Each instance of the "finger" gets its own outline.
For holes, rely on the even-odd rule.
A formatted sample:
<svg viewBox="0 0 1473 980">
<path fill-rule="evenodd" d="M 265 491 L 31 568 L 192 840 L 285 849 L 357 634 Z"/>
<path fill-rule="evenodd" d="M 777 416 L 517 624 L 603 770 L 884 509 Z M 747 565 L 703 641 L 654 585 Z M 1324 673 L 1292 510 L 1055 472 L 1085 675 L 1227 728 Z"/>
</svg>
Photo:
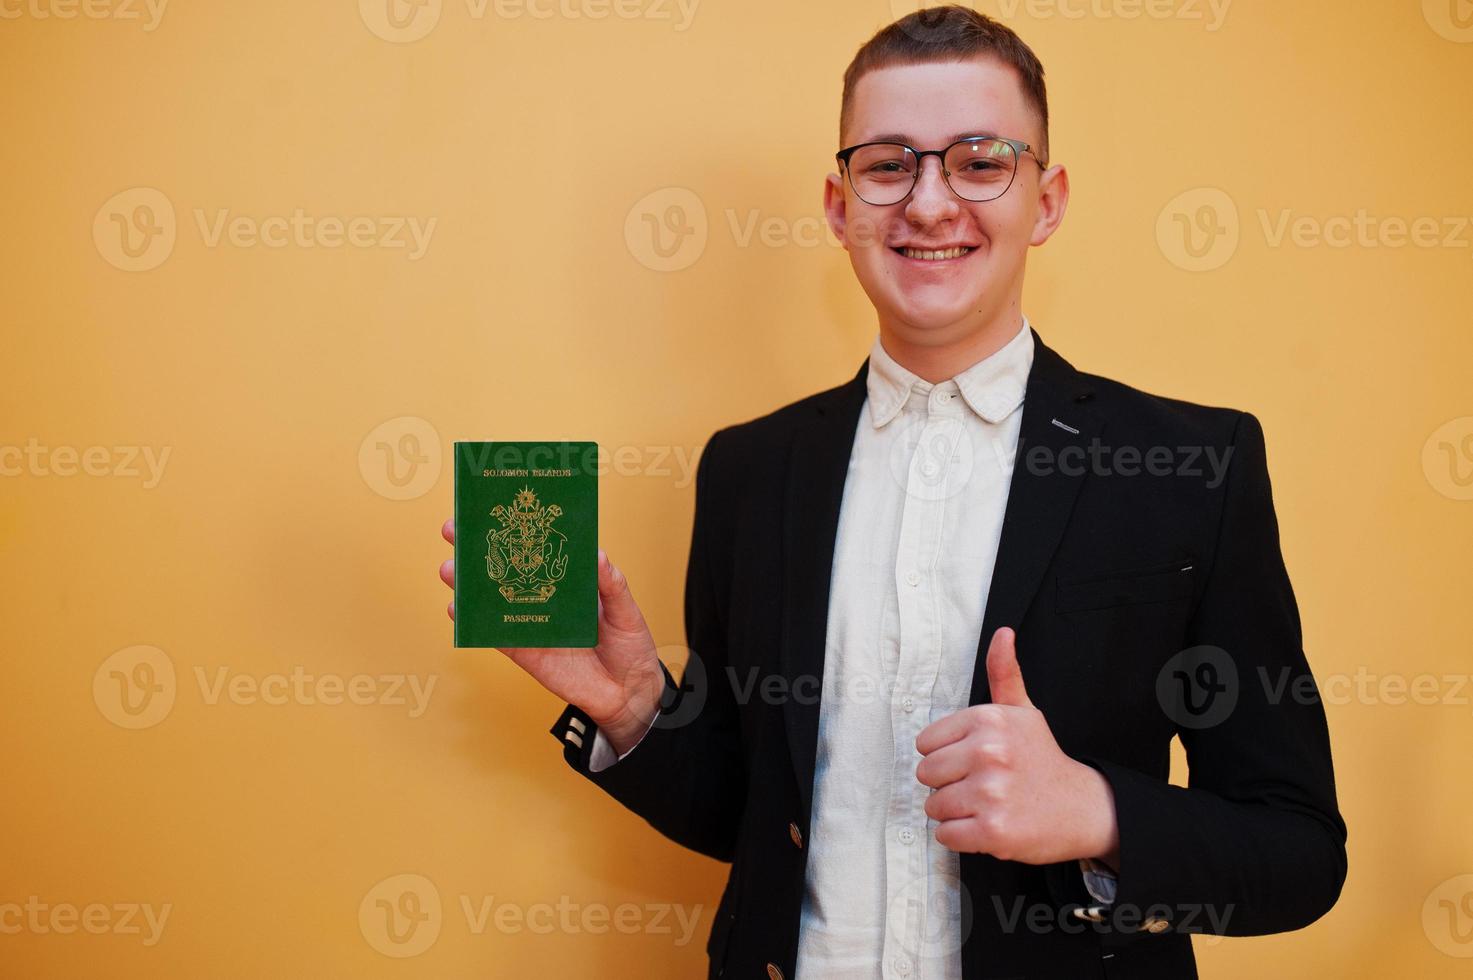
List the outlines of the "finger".
<svg viewBox="0 0 1473 980">
<path fill-rule="evenodd" d="M 1016 639 L 1014 631 L 1007 627 L 1002 627 L 995 632 L 989 647 L 986 663 L 992 703 L 1024 707 L 1034 707 L 1028 697 L 1016 653 Z"/>
<path fill-rule="evenodd" d="M 642 614 L 631 594 L 626 577 L 608 558 L 603 549 L 598 550 L 598 591 L 604 619 L 612 628 L 631 631 L 642 629 L 644 625 Z"/>
<path fill-rule="evenodd" d="M 448 542 L 453 544 L 455 540 L 454 525 L 454 520 L 453 518 L 446 521 L 442 526 L 441 531 L 442 535 Z"/>
<path fill-rule="evenodd" d="M 924 785 L 939 789 L 993 767 L 994 748 L 985 745 L 979 752 L 975 739 L 964 739 L 943 746 L 929 754 L 917 764 L 916 779 Z"/>
<path fill-rule="evenodd" d="M 953 851 L 969 853 L 990 853 L 984 822 L 975 817 L 949 820 L 939 823 L 934 832 L 934 836 L 937 842 Z"/>
<path fill-rule="evenodd" d="M 988 705 L 965 707 L 930 724 L 918 734 L 915 744 L 918 751 L 923 755 L 928 755 L 940 748 L 962 739 L 977 727 L 987 713 Z"/>
<path fill-rule="evenodd" d="M 447 613 L 453 621 L 455 617 L 454 606 L 454 601 L 452 600 L 447 607 Z"/>
<path fill-rule="evenodd" d="M 932 792 L 925 801 L 923 808 L 926 816 L 939 822 L 953 821 L 972 818 L 978 815 L 978 805 L 964 786 L 954 785 Z"/>
<path fill-rule="evenodd" d="M 446 559 L 440 566 L 439 571 L 439 575 L 441 579 L 447 586 L 454 587 L 455 576 L 454 573 L 454 559 Z"/>
</svg>

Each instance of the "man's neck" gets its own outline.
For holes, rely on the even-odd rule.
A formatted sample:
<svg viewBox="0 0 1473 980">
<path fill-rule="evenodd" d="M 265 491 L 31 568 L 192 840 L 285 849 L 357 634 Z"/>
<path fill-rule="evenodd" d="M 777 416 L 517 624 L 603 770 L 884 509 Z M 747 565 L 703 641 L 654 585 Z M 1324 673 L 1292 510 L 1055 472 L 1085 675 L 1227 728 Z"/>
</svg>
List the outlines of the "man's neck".
<svg viewBox="0 0 1473 980">
<path fill-rule="evenodd" d="M 880 337 L 883 348 L 898 364 L 923 379 L 934 384 L 955 377 L 973 365 L 995 353 L 1016 337 L 1022 325 L 1022 313 L 1018 307 L 1010 306 L 981 330 L 973 330 L 951 341 L 923 343 L 918 341 L 916 331 L 900 331 L 880 321 Z M 935 341 L 934 337 L 922 336 L 920 340 Z"/>
</svg>

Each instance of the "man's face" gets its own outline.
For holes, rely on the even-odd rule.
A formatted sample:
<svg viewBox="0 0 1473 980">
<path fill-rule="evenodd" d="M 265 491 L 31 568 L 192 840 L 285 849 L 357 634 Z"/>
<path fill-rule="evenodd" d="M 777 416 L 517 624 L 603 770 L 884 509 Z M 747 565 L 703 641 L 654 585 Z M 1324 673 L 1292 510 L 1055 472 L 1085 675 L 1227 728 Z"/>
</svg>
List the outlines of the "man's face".
<svg viewBox="0 0 1473 980">
<path fill-rule="evenodd" d="M 828 175 L 824 205 L 833 232 L 849 252 L 854 271 L 885 326 L 909 342 L 932 345 L 962 341 L 1005 316 L 1020 302 L 1027 247 L 1045 242 L 1062 218 L 1068 192 L 1067 176 L 1059 166 L 1044 174 L 1032 153 L 1022 153 L 1013 185 L 999 198 L 979 204 L 959 198 L 943 180 L 939 157 L 926 157 L 912 195 L 898 203 L 880 207 L 863 202 L 842 174 Z M 963 136 L 992 135 L 1019 140 L 1039 148 L 1041 122 L 1028 106 L 1015 71 L 997 60 L 987 58 L 963 62 L 897 66 L 873 70 L 859 79 L 852 96 L 843 145 L 892 139 L 920 150 L 941 149 Z M 906 255 L 906 249 L 933 251 L 964 248 L 959 258 L 929 259 Z"/>
</svg>

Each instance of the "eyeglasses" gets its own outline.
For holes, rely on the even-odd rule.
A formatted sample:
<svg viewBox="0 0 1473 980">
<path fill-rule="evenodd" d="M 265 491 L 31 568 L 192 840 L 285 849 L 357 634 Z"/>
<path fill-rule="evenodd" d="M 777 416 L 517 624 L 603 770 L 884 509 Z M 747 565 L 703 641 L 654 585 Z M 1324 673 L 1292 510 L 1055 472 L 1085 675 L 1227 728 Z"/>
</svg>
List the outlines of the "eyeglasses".
<svg viewBox="0 0 1473 980">
<path fill-rule="evenodd" d="M 976 203 L 994 200 L 1006 193 L 1015 179 L 1021 154 L 1029 153 L 1043 170 L 1047 166 L 1027 142 L 997 137 L 975 137 L 960 140 L 941 150 L 917 150 L 903 143 L 873 142 L 858 144 L 839 151 L 836 156 L 857 196 L 866 203 L 877 206 L 887 206 L 901 202 L 909 196 L 918 181 L 924 157 L 935 155 L 940 159 L 943 180 L 959 198 Z"/>
</svg>

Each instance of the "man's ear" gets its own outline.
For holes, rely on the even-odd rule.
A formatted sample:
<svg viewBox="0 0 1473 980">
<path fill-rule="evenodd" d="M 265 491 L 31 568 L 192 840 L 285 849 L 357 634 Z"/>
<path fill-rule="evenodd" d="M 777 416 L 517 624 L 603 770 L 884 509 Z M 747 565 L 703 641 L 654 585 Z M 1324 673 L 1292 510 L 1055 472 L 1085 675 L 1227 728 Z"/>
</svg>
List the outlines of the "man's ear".
<svg viewBox="0 0 1473 980">
<path fill-rule="evenodd" d="M 1069 178 L 1064 166 L 1056 165 L 1044 172 L 1040 179 L 1038 212 L 1030 241 L 1031 246 L 1043 245 L 1063 221 L 1069 197 Z"/>
<path fill-rule="evenodd" d="M 847 218 L 846 203 L 843 190 L 843 179 L 838 173 L 831 173 L 825 177 L 824 196 L 824 210 L 829 227 L 834 236 L 847 250 L 849 246 L 846 238 Z"/>
</svg>

